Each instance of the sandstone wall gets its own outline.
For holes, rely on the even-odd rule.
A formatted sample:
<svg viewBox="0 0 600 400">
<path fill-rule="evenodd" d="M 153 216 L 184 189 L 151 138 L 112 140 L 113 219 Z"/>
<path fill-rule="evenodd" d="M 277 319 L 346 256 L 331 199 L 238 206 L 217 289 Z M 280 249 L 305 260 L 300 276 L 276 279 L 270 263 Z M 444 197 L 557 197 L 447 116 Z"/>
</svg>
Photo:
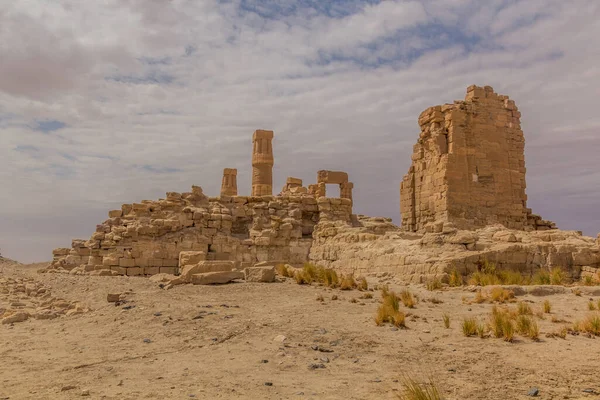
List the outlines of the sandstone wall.
<svg viewBox="0 0 600 400">
<path fill-rule="evenodd" d="M 237 262 L 241 268 L 263 261 L 280 261 L 291 264 L 300 265 L 307 261 L 315 225 L 320 221 L 350 221 L 352 212 L 351 201 L 344 199 L 315 198 L 309 195 L 247 197 L 237 196 L 205 197 L 200 187 L 194 187 L 191 193 L 167 193 L 166 199 L 123 205 L 120 210 L 109 211 L 109 219 L 97 226 L 96 231 L 89 240 L 73 240 L 71 248 L 54 249 L 51 269 L 71 270 L 75 268 L 91 271 L 108 269 L 122 275 L 151 275 L 159 273 L 178 273 L 179 257 L 182 251 L 201 251 L 206 253 L 206 260 L 229 260 Z"/>
<path fill-rule="evenodd" d="M 540 230 L 554 228 L 553 224 L 531 214 L 531 210 L 526 207 L 524 145 L 524 138 L 520 123 L 520 113 L 514 102 L 506 96 L 496 94 L 491 87 L 470 86 L 467 90 L 466 100 L 429 108 L 419 115 L 420 136 L 413 152 L 411 166 L 401 185 L 401 212 L 403 229 L 410 231 L 429 231 L 442 232 L 444 223 L 462 229 L 473 229 L 500 223 L 507 228 L 523 230 Z"/>
<path fill-rule="evenodd" d="M 451 270 L 456 268 L 463 276 L 475 272 L 485 261 L 495 263 L 499 270 L 508 269 L 532 275 L 541 269 L 549 270 L 554 267 L 560 267 L 570 274 L 572 278 L 578 279 L 581 273 L 588 274 L 600 268 L 600 245 L 594 238 L 582 236 L 580 232 L 555 230 L 526 232 L 521 230 L 509 230 L 499 224 L 473 231 L 449 229 L 442 233 L 420 233 L 406 232 L 395 226 L 387 218 L 368 218 L 360 216 L 350 224 L 338 221 L 318 223 L 314 233 L 314 242 L 309 254 L 311 262 L 335 269 L 339 272 L 360 275 L 387 275 L 401 282 L 422 283 L 435 277 L 444 279 Z"/>
</svg>

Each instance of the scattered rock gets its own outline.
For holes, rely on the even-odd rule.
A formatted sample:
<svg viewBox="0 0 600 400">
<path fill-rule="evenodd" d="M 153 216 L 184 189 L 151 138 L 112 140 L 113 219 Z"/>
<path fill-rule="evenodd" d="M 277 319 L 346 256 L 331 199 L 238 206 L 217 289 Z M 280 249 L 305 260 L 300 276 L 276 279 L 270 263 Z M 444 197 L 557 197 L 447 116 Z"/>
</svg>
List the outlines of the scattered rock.
<svg viewBox="0 0 600 400">
<path fill-rule="evenodd" d="M 29 317 L 29 313 L 25 312 L 17 312 L 13 314 L 3 318 L 2 320 L 2 324 L 10 324 L 15 323 L 22 322 L 26 321 Z"/>
<path fill-rule="evenodd" d="M 144 341 L 142 342 L 147 343 L 151 343 L 151 339 L 147 338 L 146 338 L 142 340 Z"/>
<path fill-rule="evenodd" d="M 530 389 L 527 395 L 533 397 L 537 397 L 539 393 L 539 389 L 536 387 L 534 387 Z"/>
<path fill-rule="evenodd" d="M 107 296 L 107 302 L 112 303 L 120 301 L 121 299 L 122 294 L 120 293 L 108 293 Z"/>
<path fill-rule="evenodd" d="M 326 368 L 324 364 L 322 363 L 311 363 L 313 364 L 309 364 L 308 368 L 309 370 L 322 369 Z"/>
<path fill-rule="evenodd" d="M 61 388 L 61 391 L 67 391 L 71 390 L 76 389 L 76 386 L 72 385 L 66 385 Z"/>
<path fill-rule="evenodd" d="M 253 267 L 249 267 L 244 269 L 245 278 L 246 282 L 263 282 L 267 283 L 274 282 L 276 274 L 274 266 L 257 266 Z"/>
<path fill-rule="evenodd" d="M 279 335 L 275 337 L 273 341 L 276 342 L 282 343 L 287 339 L 286 336 L 282 335 Z"/>
<path fill-rule="evenodd" d="M 273 383 L 271 382 L 265 382 L 264 385 L 267 386 L 273 386 Z"/>
<path fill-rule="evenodd" d="M 84 389 L 83 391 L 82 389 L 81 396 L 90 396 L 90 391 L 88 389 Z"/>
</svg>

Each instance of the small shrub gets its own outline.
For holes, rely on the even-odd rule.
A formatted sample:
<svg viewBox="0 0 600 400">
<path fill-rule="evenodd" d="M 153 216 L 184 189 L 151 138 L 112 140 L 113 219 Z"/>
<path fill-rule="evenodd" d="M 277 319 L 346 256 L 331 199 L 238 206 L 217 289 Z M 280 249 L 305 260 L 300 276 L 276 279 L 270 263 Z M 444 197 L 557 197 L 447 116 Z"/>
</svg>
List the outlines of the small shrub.
<svg viewBox="0 0 600 400">
<path fill-rule="evenodd" d="M 318 295 L 316 299 L 317 301 L 324 302 L 325 300 L 323 295 Z"/>
<path fill-rule="evenodd" d="M 600 298 L 597 303 L 597 307 L 600 311 Z"/>
<path fill-rule="evenodd" d="M 353 303 L 358 303 L 358 300 L 355 298 L 351 298 L 349 301 L 349 302 L 355 304 Z"/>
<path fill-rule="evenodd" d="M 443 302 L 442 300 L 436 297 L 432 297 L 434 298 L 430 298 L 429 301 L 434 304 L 442 304 Z"/>
<path fill-rule="evenodd" d="M 298 271 L 294 273 L 294 278 L 296 282 L 296 283 L 301 285 L 304 284 L 309 284 L 313 281 L 309 281 L 304 272 L 305 271 Z"/>
<path fill-rule="evenodd" d="M 549 272 L 545 270 L 541 270 L 537 272 L 536 272 L 532 278 L 532 283 L 536 285 L 547 285 L 551 284 L 551 280 Z"/>
<path fill-rule="evenodd" d="M 550 301 L 546 299 L 543 304 L 543 309 L 544 313 L 550 313 L 551 311 L 551 305 Z"/>
<path fill-rule="evenodd" d="M 460 274 L 456 268 L 455 268 L 450 272 L 449 277 L 449 286 L 454 287 L 462 286 L 464 282 L 463 279 L 462 275 Z"/>
<path fill-rule="evenodd" d="M 497 285 L 502 284 L 499 278 L 496 274 L 488 273 L 477 271 L 470 276 L 468 283 L 472 285 L 482 286 Z"/>
<path fill-rule="evenodd" d="M 596 305 L 593 301 L 589 301 L 588 304 L 588 310 L 592 311 L 596 310 Z"/>
<path fill-rule="evenodd" d="M 533 315 L 532 309 L 531 308 L 527 303 L 523 302 L 519 302 L 518 305 L 518 314 L 521 315 Z"/>
<path fill-rule="evenodd" d="M 552 285 L 562 285 L 566 280 L 566 274 L 564 270 L 558 267 L 556 267 L 551 270 L 550 276 L 550 280 Z"/>
<path fill-rule="evenodd" d="M 397 327 L 400 328 L 404 328 L 406 327 L 405 322 L 405 318 L 406 318 L 404 313 L 400 311 L 396 311 L 392 316 L 392 324 Z"/>
<path fill-rule="evenodd" d="M 448 314 L 444 313 L 442 316 L 443 321 L 444 325 L 445 328 L 448 329 L 450 328 L 450 316 Z"/>
<path fill-rule="evenodd" d="M 554 323 L 564 323 L 569 322 L 565 320 L 554 315 L 553 315 L 551 319 L 551 322 Z"/>
<path fill-rule="evenodd" d="M 416 381 L 409 377 L 405 377 L 402 381 L 403 389 L 403 393 L 397 396 L 400 400 L 442 400 L 442 396 L 439 389 L 432 378 L 430 378 L 428 383 L 420 384 Z"/>
<path fill-rule="evenodd" d="M 399 298 L 394 292 L 390 292 L 386 290 L 382 290 L 383 302 L 379 307 L 375 319 L 376 324 L 381 325 L 387 322 L 391 323 L 398 327 L 405 327 L 405 314 L 399 311 Z"/>
<path fill-rule="evenodd" d="M 311 283 L 318 280 L 317 279 L 318 275 L 318 271 L 317 266 L 314 265 L 309 263 L 305 263 L 303 267 L 303 272 L 306 279 L 309 283 Z"/>
<path fill-rule="evenodd" d="M 352 274 L 348 274 L 343 277 L 340 284 L 340 289 L 343 290 L 350 290 L 355 289 L 357 285 L 355 280 Z"/>
<path fill-rule="evenodd" d="M 363 299 L 371 299 L 373 298 L 373 294 L 371 293 L 365 293 L 360 297 Z"/>
<path fill-rule="evenodd" d="M 481 290 L 478 290 L 474 299 L 474 302 L 478 304 L 479 304 L 483 303 L 487 301 L 487 297 L 484 296 Z"/>
<path fill-rule="evenodd" d="M 368 290 L 368 283 L 365 277 L 361 277 L 358 282 L 358 289 L 364 291 Z"/>
<path fill-rule="evenodd" d="M 532 320 L 532 322 L 530 326 L 529 331 L 527 335 L 530 338 L 535 341 L 538 341 L 539 339 L 539 333 L 540 333 L 538 324 L 537 323 L 535 320 Z"/>
<path fill-rule="evenodd" d="M 434 279 L 427 282 L 426 286 L 428 291 L 433 291 L 442 289 L 442 285 L 441 281 L 437 278 L 434 278 Z"/>
<path fill-rule="evenodd" d="M 583 278 L 583 284 L 586 286 L 590 286 L 594 285 L 594 279 L 590 276 L 588 275 Z"/>
<path fill-rule="evenodd" d="M 512 341 L 514 334 L 514 326 L 512 321 L 508 312 L 504 310 L 499 310 L 495 305 L 492 309 L 492 313 L 490 319 L 490 328 L 495 337 L 500 338 L 504 338 L 505 341 Z"/>
<path fill-rule="evenodd" d="M 600 336 L 600 315 L 590 315 L 583 321 L 582 326 L 582 330 L 583 330 L 588 333 L 592 334 L 596 336 Z"/>
<path fill-rule="evenodd" d="M 492 301 L 495 302 L 504 303 L 509 301 L 515 297 L 513 291 L 501 288 L 502 287 L 496 287 L 491 290 L 490 295 Z"/>
<path fill-rule="evenodd" d="M 499 279 L 503 285 L 526 285 L 530 283 L 530 279 L 526 278 L 518 271 L 504 270 L 497 273 Z"/>
<path fill-rule="evenodd" d="M 289 270 L 284 264 L 277 264 L 275 268 L 277 274 L 283 277 L 292 277 L 294 276 L 294 272 Z"/>
<path fill-rule="evenodd" d="M 568 330 L 565 326 L 558 331 L 546 334 L 546 337 L 553 338 L 560 337 L 558 338 L 565 339 L 568 332 Z"/>
<path fill-rule="evenodd" d="M 416 302 L 412 294 L 409 290 L 406 289 L 401 292 L 401 300 L 405 307 L 410 308 L 414 308 Z"/>
<path fill-rule="evenodd" d="M 516 326 L 517 332 L 524 336 L 526 336 L 528 333 L 530 329 L 532 322 L 532 320 L 527 316 L 522 314 L 518 316 Z"/>
<path fill-rule="evenodd" d="M 576 288 L 578 289 L 576 289 L 572 292 L 577 296 L 581 296 L 581 292 L 580 289 Z"/>
<path fill-rule="evenodd" d="M 337 273 L 332 269 L 326 269 L 321 267 L 318 272 L 318 277 L 321 282 L 325 285 L 329 287 L 334 288 L 338 286 L 339 284 L 339 279 Z"/>
<path fill-rule="evenodd" d="M 477 335 L 482 339 L 486 337 L 486 334 L 487 332 L 485 324 L 481 323 L 479 323 L 477 327 Z"/>
<path fill-rule="evenodd" d="M 475 319 L 473 318 L 465 318 L 463 321 L 462 328 L 464 336 L 468 336 L 467 337 L 475 335 L 477 332 L 477 323 Z"/>
<path fill-rule="evenodd" d="M 333 295 L 331 299 L 332 300 L 338 300 L 338 296 L 337 295 Z"/>
</svg>

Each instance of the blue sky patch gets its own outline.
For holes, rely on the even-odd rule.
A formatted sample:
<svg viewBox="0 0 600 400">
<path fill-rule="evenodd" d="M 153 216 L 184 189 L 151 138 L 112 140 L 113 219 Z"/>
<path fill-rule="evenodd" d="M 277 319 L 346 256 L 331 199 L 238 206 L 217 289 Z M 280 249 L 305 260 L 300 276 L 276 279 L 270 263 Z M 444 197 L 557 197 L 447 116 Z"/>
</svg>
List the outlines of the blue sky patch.
<svg viewBox="0 0 600 400">
<path fill-rule="evenodd" d="M 36 120 L 33 128 L 34 130 L 46 133 L 53 132 L 61 129 L 67 126 L 64 122 L 56 120 Z"/>
</svg>

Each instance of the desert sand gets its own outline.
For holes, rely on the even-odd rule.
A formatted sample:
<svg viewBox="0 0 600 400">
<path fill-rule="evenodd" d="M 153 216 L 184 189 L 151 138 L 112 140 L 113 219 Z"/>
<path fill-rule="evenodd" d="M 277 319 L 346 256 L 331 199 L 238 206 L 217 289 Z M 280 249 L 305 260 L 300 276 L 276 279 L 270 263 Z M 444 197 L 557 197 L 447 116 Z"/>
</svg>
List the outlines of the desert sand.
<svg viewBox="0 0 600 400">
<path fill-rule="evenodd" d="M 428 291 L 424 285 L 401 286 L 386 278 L 368 280 L 371 288 L 386 282 L 393 291 L 407 288 L 419 299 L 414 309 L 400 308 L 407 314 L 406 329 L 375 325 L 374 317 L 382 296 L 376 289 L 365 292 L 296 284 L 292 279 L 279 278 L 277 283 L 236 283 L 212 286 L 181 285 L 166 291 L 147 278 L 120 276 L 107 277 L 60 274 L 40 274 L 35 271 L 46 264 L 22 265 L 3 260 L 0 271 L 0 310 L 9 310 L 16 300 L 29 306 L 37 301 L 22 293 L 5 293 L 7 279 L 31 279 L 45 286 L 53 297 L 84 305 L 89 311 L 47 319 L 30 319 L 24 322 L 0 325 L 0 399 L 72 399 L 84 397 L 96 399 L 218 399 L 241 398 L 252 399 L 393 399 L 402 393 L 402 377 L 408 375 L 423 382 L 432 376 L 447 399 L 526 399 L 531 388 L 537 387 L 541 399 L 580 399 L 597 397 L 600 344 L 594 336 L 568 334 L 564 340 L 545 336 L 588 316 L 588 301 L 600 299 L 597 287 L 581 287 L 579 297 L 571 287 L 550 287 L 545 296 L 523 295 L 516 300 L 527 302 L 536 313 L 548 299 L 553 311 L 542 319 L 536 317 L 541 331 L 539 342 L 517 335 L 512 343 L 495 338 L 464 337 L 461 327 L 464 316 L 486 320 L 493 304 L 469 304 L 476 294 L 468 287 Z M 124 303 L 108 303 L 107 293 L 123 293 Z M 450 314 L 450 329 L 443 327 L 442 314 Z M 371 292 L 373 299 L 360 298 Z M 552 323 L 551 316 L 564 322 Z"/>
</svg>

